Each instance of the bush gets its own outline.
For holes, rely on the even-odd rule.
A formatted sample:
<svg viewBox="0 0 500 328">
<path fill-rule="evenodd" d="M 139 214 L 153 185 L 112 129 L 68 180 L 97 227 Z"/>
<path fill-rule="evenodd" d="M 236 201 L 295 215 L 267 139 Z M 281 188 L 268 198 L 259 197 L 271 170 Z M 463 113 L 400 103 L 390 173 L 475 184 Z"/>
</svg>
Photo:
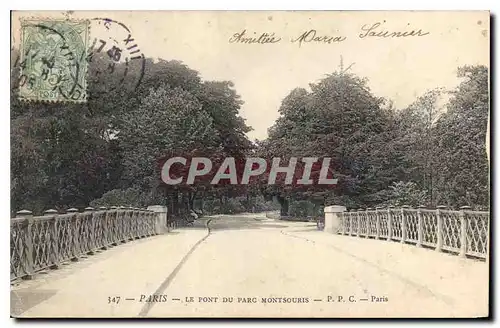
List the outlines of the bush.
<svg viewBox="0 0 500 328">
<path fill-rule="evenodd" d="M 389 199 L 384 205 L 388 206 L 391 205 L 395 206 L 408 205 L 413 207 L 417 207 L 420 205 L 426 205 L 428 199 L 425 191 L 421 190 L 415 182 L 411 181 L 406 182 L 401 181 L 393 183 L 390 187 L 388 191 L 388 195 Z"/>
<path fill-rule="evenodd" d="M 141 207 L 145 206 L 147 201 L 147 197 L 137 189 L 131 188 L 126 189 L 115 189 L 105 193 L 101 198 L 93 200 L 90 204 L 93 207 L 97 207 L 104 206 L 108 207 L 113 206 L 122 206 Z"/>
<path fill-rule="evenodd" d="M 290 202 L 289 209 L 289 215 L 292 217 L 302 218 L 311 217 L 321 216 L 323 215 L 322 211 L 323 207 L 317 205 L 310 201 L 306 200 L 299 200 Z"/>
</svg>

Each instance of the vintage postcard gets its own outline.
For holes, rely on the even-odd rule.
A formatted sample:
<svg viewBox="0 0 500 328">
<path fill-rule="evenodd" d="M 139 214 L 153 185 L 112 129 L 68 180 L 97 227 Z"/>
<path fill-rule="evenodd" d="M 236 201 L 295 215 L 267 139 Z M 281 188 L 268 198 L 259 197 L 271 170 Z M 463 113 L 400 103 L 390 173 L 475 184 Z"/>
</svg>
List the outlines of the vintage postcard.
<svg viewBox="0 0 500 328">
<path fill-rule="evenodd" d="M 490 110 L 490 12 L 484 11 L 69 11 L 11 12 L 11 195 L 10 252 L 11 316 L 17 318 L 428 318 L 476 318 L 489 316 L 490 192 L 489 114 Z"/>
</svg>

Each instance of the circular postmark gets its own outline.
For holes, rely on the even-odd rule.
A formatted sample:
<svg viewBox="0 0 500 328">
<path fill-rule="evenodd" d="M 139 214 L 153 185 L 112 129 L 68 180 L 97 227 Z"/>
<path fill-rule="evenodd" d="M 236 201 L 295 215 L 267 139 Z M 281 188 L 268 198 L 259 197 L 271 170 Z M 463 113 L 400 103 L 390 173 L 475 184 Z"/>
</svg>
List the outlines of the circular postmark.
<svg viewBox="0 0 500 328">
<path fill-rule="evenodd" d="M 99 85 L 101 92 L 109 92 L 118 89 L 136 89 L 140 84 L 144 76 L 145 71 L 146 59 L 131 31 L 124 23 L 108 18 L 93 18 L 91 21 L 91 27 L 92 35 L 89 50 L 88 60 L 90 64 L 90 70 L 89 75 L 92 80 L 102 84 L 105 80 L 105 85 Z"/>
</svg>

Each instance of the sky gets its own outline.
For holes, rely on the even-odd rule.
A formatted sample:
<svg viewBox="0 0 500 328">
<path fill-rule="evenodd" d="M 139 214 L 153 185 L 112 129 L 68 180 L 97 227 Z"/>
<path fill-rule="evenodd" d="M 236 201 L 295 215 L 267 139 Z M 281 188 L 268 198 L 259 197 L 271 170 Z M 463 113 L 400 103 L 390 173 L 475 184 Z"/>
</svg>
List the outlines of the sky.
<svg viewBox="0 0 500 328">
<path fill-rule="evenodd" d="M 283 98 L 295 87 L 307 87 L 339 68 L 341 55 L 345 67 L 350 66 L 350 72 L 368 79 L 370 88 L 375 95 L 391 99 L 397 108 L 404 108 L 427 90 L 438 87 L 453 88 L 460 82 L 455 73 L 460 65 L 489 64 L 489 12 L 391 12 L 377 11 L 371 12 L 329 11 L 273 12 L 265 11 L 243 12 L 184 12 L 154 11 L 132 12 L 122 11 L 94 12 L 85 11 L 72 13 L 50 12 L 14 12 L 12 19 L 13 45 L 19 44 L 19 20 L 23 17 L 89 19 L 97 17 L 109 18 L 122 23 L 127 27 L 144 55 L 148 57 L 179 60 L 199 72 L 203 80 L 231 80 L 244 102 L 240 114 L 253 129 L 248 135 L 252 139 L 264 139 L 267 135 L 267 130 L 278 117 L 278 109 Z M 253 43 L 229 42 L 234 35 L 246 31 L 245 37 L 267 33 L 281 39 L 275 43 Z M 92 23 L 90 33 L 90 38 L 108 36 L 110 32 Z M 314 30 L 319 41 L 291 42 L 310 30 Z M 383 32 L 416 32 L 407 37 L 382 37 L 371 34 Z M 343 38 L 341 42 L 323 42 L 334 37 Z M 121 37 L 125 30 L 119 30 L 116 37 Z M 312 40 L 313 31 L 307 37 Z"/>
</svg>

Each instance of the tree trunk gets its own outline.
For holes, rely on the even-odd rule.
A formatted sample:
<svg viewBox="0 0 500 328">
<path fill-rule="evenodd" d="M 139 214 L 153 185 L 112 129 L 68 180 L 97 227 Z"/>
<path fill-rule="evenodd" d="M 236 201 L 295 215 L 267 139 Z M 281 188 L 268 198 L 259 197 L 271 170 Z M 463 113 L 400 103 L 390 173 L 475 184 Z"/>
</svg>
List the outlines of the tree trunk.
<svg viewBox="0 0 500 328">
<path fill-rule="evenodd" d="M 174 191 L 172 199 L 173 201 L 173 211 L 172 211 L 174 216 L 177 217 L 178 217 L 179 213 L 179 193 L 178 191 Z"/>
<path fill-rule="evenodd" d="M 189 207 L 189 197 L 188 193 L 184 192 L 183 192 L 181 196 L 181 208 L 183 213 L 189 213 L 190 208 Z"/>
<path fill-rule="evenodd" d="M 189 208 L 190 210 L 194 210 L 194 202 L 196 194 L 196 192 L 189 192 Z"/>
<path fill-rule="evenodd" d="M 288 216 L 289 210 L 289 201 L 287 198 L 280 196 L 277 197 L 279 203 L 280 203 L 281 208 L 280 209 L 280 216 L 283 217 Z"/>
<path fill-rule="evenodd" d="M 174 211 L 174 203 L 173 192 L 172 194 L 171 192 L 167 194 L 167 219 L 170 221 L 172 219 Z"/>
</svg>

